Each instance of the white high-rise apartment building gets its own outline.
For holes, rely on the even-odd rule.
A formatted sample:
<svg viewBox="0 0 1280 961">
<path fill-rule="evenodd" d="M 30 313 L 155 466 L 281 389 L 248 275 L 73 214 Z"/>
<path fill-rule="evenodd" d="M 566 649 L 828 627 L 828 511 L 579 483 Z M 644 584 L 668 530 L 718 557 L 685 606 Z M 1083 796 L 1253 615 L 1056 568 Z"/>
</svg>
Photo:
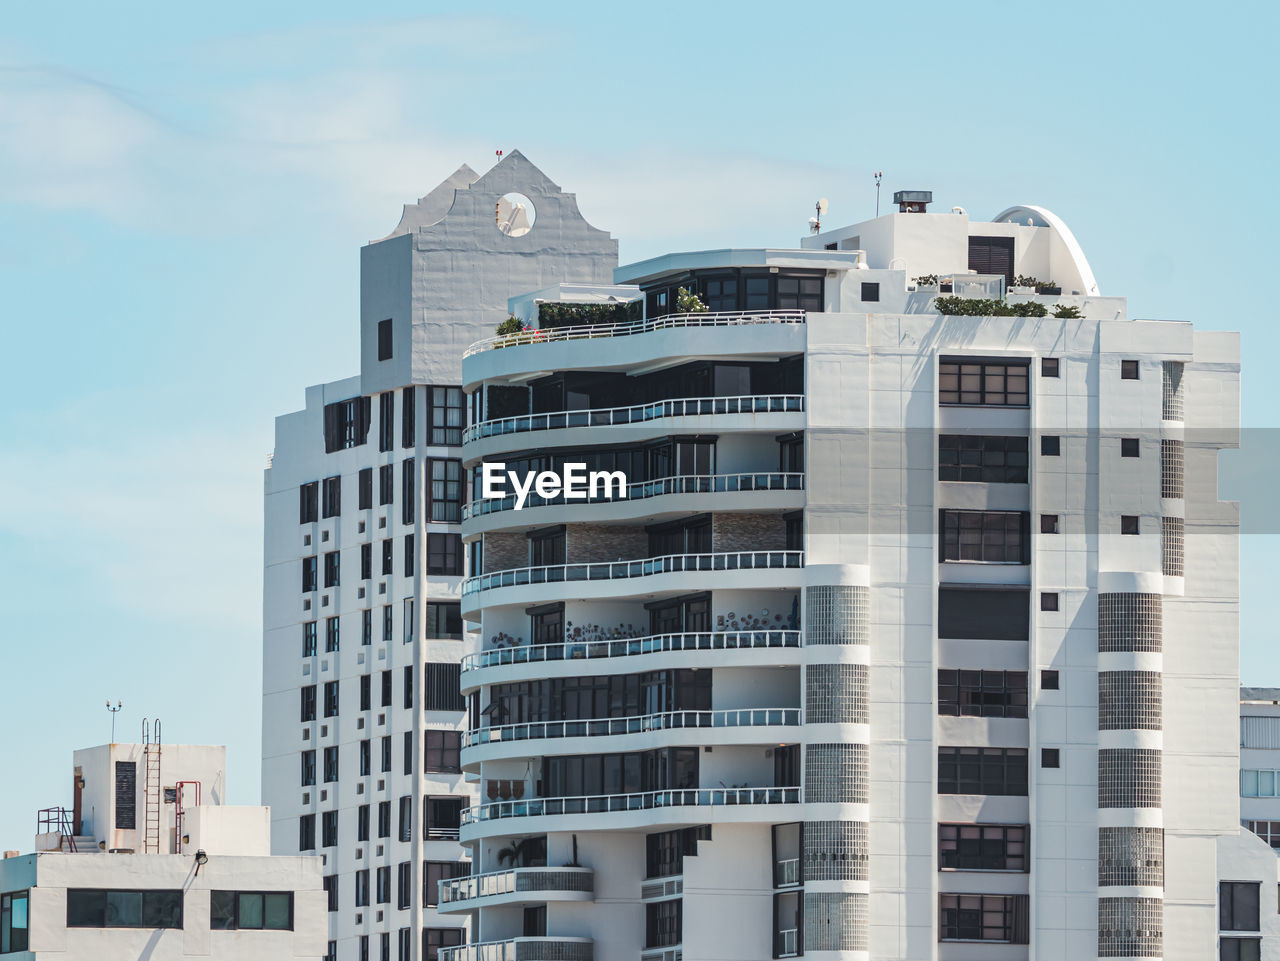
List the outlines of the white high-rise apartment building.
<svg viewBox="0 0 1280 961">
<path fill-rule="evenodd" d="M 469 713 L 460 762 L 481 793 L 461 818 L 472 875 L 440 884 L 443 910 L 471 920 L 471 943 L 441 953 L 451 961 L 743 961 L 790 956 L 858 961 L 1079 961 L 1086 958 L 1246 959 L 1275 956 L 1276 858 L 1239 826 L 1237 794 L 1238 515 L 1216 496 L 1217 450 L 1235 445 L 1239 388 L 1238 336 L 1131 318 L 1124 298 L 1102 295 L 1080 246 L 1059 218 L 1038 207 L 1012 207 L 988 222 L 926 211 L 929 195 L 906 192 L 896 213 L 804 239 L 799 249 L 729 249 L 673 254 L 616 269 L 613 288 L 548 287 L 512 300 L 510 310 L 539 329 L 473 344 L 461 365 L 470 416 L 460 456 L 474 483 L 461 528 L 469 562 L 461 613 L 481 636 L 460 667 Z M 565 499 L 551 478 L 525 500 L 481 497 L 484 464 L 515 472 L 625 471 L 628 497 Z M 685 313 L 681 287 L 698 295 L 709 313 Z"/>
<path fill-rule="evenodd" d="M 349 961 L 399 961 L 435 957 L 438 947 L 466 940 L 465 921 L 436 912 L 437 880 L 470 870 L 457 839 L 462 810 L 474 799 L 458 764 L 463 717 L 458 675 L 464 632 L 459 606 L 464 560 L 459 527 L 465 487 L 459 454 L 465 417 L 460 358 L 467 345 L 492 333 L 513 294 L 554 283 L 608 283 L 617 261 L 617 243 L 582 219 L 576 201 L 515 152 L 481 177 L 465 166 L 405 211 L 393 233 L 362 248 L 359 375 L 308 389 L 305 409 L 277 419 L 275 452 L 265 478 L 263 717 L 263 797 L 272 807 L 274 852 L 321 854 L 329 898 L 329 957 Z"/>
</svg>

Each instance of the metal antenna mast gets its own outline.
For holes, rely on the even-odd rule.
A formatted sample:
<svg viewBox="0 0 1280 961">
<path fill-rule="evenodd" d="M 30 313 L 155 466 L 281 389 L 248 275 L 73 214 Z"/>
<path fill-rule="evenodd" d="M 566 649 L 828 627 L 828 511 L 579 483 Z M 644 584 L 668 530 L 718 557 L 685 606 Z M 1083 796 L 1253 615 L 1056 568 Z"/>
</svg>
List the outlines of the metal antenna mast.
<svg viewBox="0 0 1280 961">
<path fill-rule="evenodd" d="M 880 195 L 881 182 L 883 175 L 883 171 L 876 171 L 874 174 L 876 190 L 876 217 L 879 217 Z"/>
<path fill-rule="evenodd" d="M 108 697 L 106 704 L 107 709 L 111 714 L 112 721 L 111 734 L 111 739 L 110 743 L 115 743 L 114 735 L 116 715 L 122 708 L 122 704 L 118 699 L 114 708 L 112 706 Z"/>
</svg>

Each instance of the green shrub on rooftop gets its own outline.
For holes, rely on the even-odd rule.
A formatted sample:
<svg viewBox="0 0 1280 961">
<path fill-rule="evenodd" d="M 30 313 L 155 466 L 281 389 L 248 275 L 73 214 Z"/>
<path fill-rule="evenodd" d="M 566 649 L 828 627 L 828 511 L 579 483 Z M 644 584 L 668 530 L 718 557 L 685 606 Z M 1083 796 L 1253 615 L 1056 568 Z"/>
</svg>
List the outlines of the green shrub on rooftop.
<svg viewBox="0 0 1280 961">
<path fill-rule="evenodd" d="M 1048 310 L 1044 304 L 1033 302 L 1010 303 L 1003 300 L 980 298 L 964 298 L 956 296 L 947 296 L 934 298 L 934 307 L 939 313 L 949 316 L 1009 316 L 1040 317 L 1047 316 Z"/>
</svg>

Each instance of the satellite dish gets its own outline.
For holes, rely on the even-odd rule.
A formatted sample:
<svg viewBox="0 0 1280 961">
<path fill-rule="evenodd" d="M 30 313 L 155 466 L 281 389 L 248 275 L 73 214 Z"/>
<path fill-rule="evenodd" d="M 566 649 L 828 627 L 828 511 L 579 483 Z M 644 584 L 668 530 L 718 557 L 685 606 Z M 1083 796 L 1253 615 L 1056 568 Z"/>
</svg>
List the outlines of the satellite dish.
<svg viewBox="0 0 1280 961">
<path fill-rule="evenodd" d="M 825 214 L 828 209 L 828 199 L 824 197 L 818 200 L 817 204 L 820 214 Z"/>
</svg>

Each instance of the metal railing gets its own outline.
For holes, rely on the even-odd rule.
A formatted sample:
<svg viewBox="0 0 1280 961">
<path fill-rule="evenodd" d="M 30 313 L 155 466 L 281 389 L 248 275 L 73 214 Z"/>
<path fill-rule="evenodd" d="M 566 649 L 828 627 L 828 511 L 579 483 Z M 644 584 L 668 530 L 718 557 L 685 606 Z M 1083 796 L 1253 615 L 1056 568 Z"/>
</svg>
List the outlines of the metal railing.
<svg viewBox="0 0 1280 961">
<path fill-rule="evenodd" d="M 778 957 L 792 957 L 798 955 L 798 929 L 792 928 L 777 931 L 778 951 Z"/>
<path fill-rule="evenodd" d="M 630 483 L 625 489 L 625 496 L 617 498 L 600 495 L 580 497 L 568 502 L 563 493 L 552 497 L 543 497 L 531 491 L 525 498 L 523 508 L 558 505 L 592 503 L 608 503 L 620 500 L 635 500 L 673 494 L 715 493 L 787 490 L 803 491 L 805 474 L 792 472 L 752 472 L 741 473 L 698 475 L 684 475 Z M 461 518 L 465 520 L 515 508 L 516 499 L 514 495 L 502 498 L 477 499 L 463 506 Z"/>
<path fill-rule="evenodd" d="M 595 813 L 654 809 L 670 807 L 714 807 L 745 804 L 794 804 L 802 801 L 802 789 L 798 787 L 747 787 L 743 788 L 687 788 L 624 794 L 539 798 L 499 801 L 467 807 L 463 812 L 462 824 L 466 825 L 486 821 L 530 816 Z"/>
<path fill-rule="evenodd" d="M 800 858 L 795 858 L 779 859 L 775 864 L 775 886 L 788 886 L 800 884 Z"/>
<path fill-rule="evenodd" d="M 492 436 L 553 429 L 593 426 L 613 426 L 650 421 L 670 417 L 706 415 L 803 412 L 805 398 L 803 394 L 720 396 L 670 399 L 623 407 L 561 411 L 523 415 L 482 421 L 467 428 L 463 436 L 463 444 Z"/>
<path fill-rule="evenodd" d="M 438 881 L 439 905 L 523 892 L 552 892 L 557 891 L 589 893 L 594 889 L 594 869 L 582 867 L 522 867 Z"/>
<path fill-rule="evenodd" d="M 491 743 L 548 738 L 607 736 L 691 728 L 726 728 L 772 726 L 794 726 L 802 723 L 800 708 L 758 708 L 754 709 L 672 711 L 627 717 L 518 723 L 469 729 L 464 734 L 462 745 L 468 747 Z"/>
<path fill-rule="evenodd" d="M 492 649 L 466 654 L 461 661 L 461 673 L 494 666 L 564 660 L 606 658 L 681 651 L 798 648 L 802 645 L 802 632 L 798 630 L 759 630 L 749 631 L 671 633 L 636 637 L 593 640 L 577 640 L 545 644 L 532 644 Z"/>
<path fill-rule="evenodd" d="M 592 939 L 572 937 L 518 937 L 500 941 L 483 942 L 438 948 L 438 961 L 592 961 L 594 954 L 594 943 Z"/>
<path fill-rule="evenodd" d="M 491 572 L 466 579 L 462 586 L 462 596 L 500 587 L 580 581 L 622 579 L 669 573 L 739 570 L 800 568 L 804 566 L 804 552 L 783 550 L 773 551 L 680 554 L 623 561 L 594 563 L 590 562 L 511 569 Z"/>
<path fill-rule="evenodd" d="M 498 335 L 475 342 L 464 351 L 463 358 L 494 349 L 532 344 L 633 335 L 674 328 L 744 326 L 768 324 L 804 324 L 806 312 L 798 310 L 761 310 L 756 311 L 677 313 L 630 322 L 546 328 L 533 328 L 506 335 Z"/>
</svg>

